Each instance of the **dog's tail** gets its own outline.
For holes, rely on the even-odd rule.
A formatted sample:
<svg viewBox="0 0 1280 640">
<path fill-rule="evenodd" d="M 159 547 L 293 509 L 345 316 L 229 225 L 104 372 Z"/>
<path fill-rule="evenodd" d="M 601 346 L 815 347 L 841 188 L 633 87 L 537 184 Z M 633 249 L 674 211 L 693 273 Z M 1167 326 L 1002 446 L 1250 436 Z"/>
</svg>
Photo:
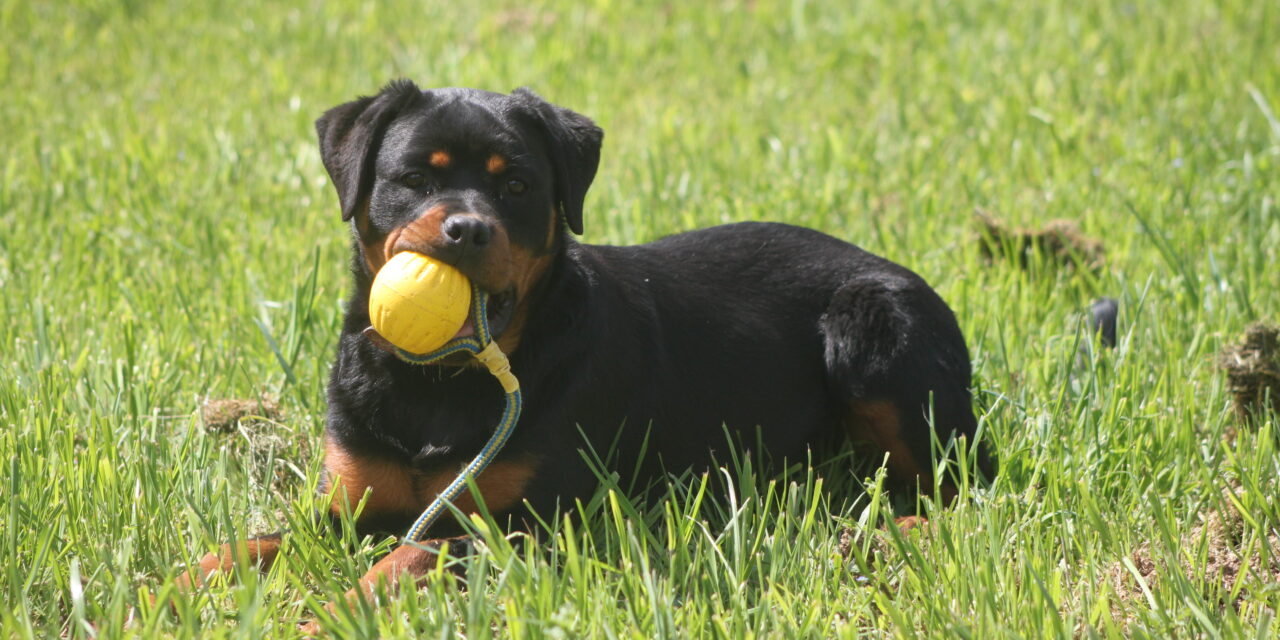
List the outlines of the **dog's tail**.
<svg viewBox="0 0 1280 640">
<path fill-rule="evenodd" d="M 884 435 L 912 450 L 912 456 L 923 466 L 929 458 L 930 444 L 935 434 L 943 445 L 953 437 L 966 436 L 972 443 L 977 427 L 970 396 L 971 368 L 968 351 L 962 334 L 951 310 L 924 281 L 909 273 L 853 277 L 836 291 L 819 323 L 825 346 L 825 361 L 831 393 L 854 414 L 865 414 L 868 406 L 893 406 L 895 415 L 893 433 Z M 978 451 L 979 467 L 988 472 L 993 468 L 982 451 Z"/>
</svg>

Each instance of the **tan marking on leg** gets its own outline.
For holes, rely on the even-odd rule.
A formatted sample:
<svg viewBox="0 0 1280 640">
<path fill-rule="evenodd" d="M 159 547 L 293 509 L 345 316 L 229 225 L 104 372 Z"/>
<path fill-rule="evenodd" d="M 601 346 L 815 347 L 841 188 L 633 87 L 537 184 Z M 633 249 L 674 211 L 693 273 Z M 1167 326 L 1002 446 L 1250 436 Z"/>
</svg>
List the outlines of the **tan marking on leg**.
<svg viewBox="0 0 1280 640">
<path fill-rule="evenodd" d="M 412 517 L 420 512 L 455 479 L 461 467 L 426 475 L 405 463 L 352 453 L 326 438 L 325 468 L 327 483 L 326 491 L 336 486 L 340 491 L 330 509 L 337 514 L 343 507 L 343 495 L 353 510 L 368 490 L 369 496 L 361 515 L 396 514 Z M 537 470 L 537 461 L 531 458 L 494 462 L 476 478 L 476 484 L 490 512 L 502 512 L 519 505 L 524 497 L 525 489 Z M 476 502 L 469 492 L 464 492 L 453 504 L 463 512 L 472 513 L 478 510 Z"/>
<path fill-rule="evenodd" d="M 441 549 L 448 545 L 452 554 L 465 547 L 466 541 L 464 537 L 425 541 L 420 545 L 402 545 L 380 560 L 359 579 L 357 586 L 348 591 L 339 601 L 326 604 L 326 610 L 331 614 L 336 614 L 340 608 L 356 609 L 362 599 L 375 603 L 380 586 L 389 597 L 394 597 L 399 593 L 400 575 L 407 574 L 417 588 L 423 586 L 431 573 L 436 569 L 441 557 Z M 307 636 L 319 636 L 322 629 L 313 621 L 302 626 L 300 630 Z"/>
<path fill-rule="evenodd" d="M 507 163 L 506 159 L 500 155 L 495 153 L 488 158 L 486 162 L 486 169 L 489 173 L 494 174 L 500 173 L 506 169 Z"/>
<path fill-rule="evenodd" d="M 512 461 L 501 461 L 493 463 L 477 477 L 475 483 L 489 511 L 495 513 L 506 511 L 519 505 L 524 498 L 526 487 L 535 474 L 537 466 L 531 459 Z M 417 494 L 423 508 L 441 492 L 456 478 L 458 472 L 452 471 L 421 477 L 417 487 Z M 478 505 L 469 491 L 465 491 L 454 502 L 454 506 L 466 513 L 474 513 L 478 511 Z"/>
<path fill-rule="evenodd" d="M 413 512 L 420 504 L 413 491 L 415 480 L 412 471 L 408 466 L 376 458 L 352 454 L 326 437 L 324 466 L 329 490 L 335 487 L 339 490 L 329 510 L 336 514 L 344 508 L 344 501 L 353 511 L 368 489 L 369 495 L 363 514 Z"/>
<path fill-rule="evenodd" d="M 432 167 L 438 169 L 445 169 L 450 167 L 452 163 L 452 157 L 447 151 L 441 150 L 436 150 L 431 153 L 429 157 L 428 164 Z"/>
<path fill-rule="evenodd" d="M 922 516 L 914 515 L 896 517 L 893 522 L 900 531 L 904 533 L 913 529 L 924 527 L 928 525 L 928 520 Z"/>
<path fill-rule="evenodd" d="M 898 481 L 911 482 L 917 477 L 926 482 L 931 478 L 930 472 L 922 468 L 912 454 L 911 449 L 901 436 L 900 416 L 897 406 L 887 401 L 864 401 L 854 405 L 845 423 L 851 437 L 856 441 L 870 445 L 879 451 L 890 453 L 888 464 L 890 471 Z"/>
<path fill-rule="evenodd" d="M 438 552 L 410 545 L 401 545 L 380 560 L 358 581 L 358 586 L 348 594 L 354 596 L 356 590 L 372 596 L 380 581 L 385 581 L 388 587 L 394 589 L 398 576 L 406 572 L 416 579 L 420 579 L 436 567 L 440 556 Z"/>
<path fill-rule="evenodd" d="M 214 573 L 231 571 L 235 567 L 237 555 L 243 554 L 249 566 L 256 566 L 264 573 L 269 570 L 280 550 L 281 540 L 280 535 L 270 535 L 236 542 L 234 547 L 230 544 L 223 544 L 217 553 L 210 553 L 200 560 L 196 573 L 189 571 L 178 576 L 175 582 L 180 589 L 185 590 L 204 585 Z"/>
</svg>

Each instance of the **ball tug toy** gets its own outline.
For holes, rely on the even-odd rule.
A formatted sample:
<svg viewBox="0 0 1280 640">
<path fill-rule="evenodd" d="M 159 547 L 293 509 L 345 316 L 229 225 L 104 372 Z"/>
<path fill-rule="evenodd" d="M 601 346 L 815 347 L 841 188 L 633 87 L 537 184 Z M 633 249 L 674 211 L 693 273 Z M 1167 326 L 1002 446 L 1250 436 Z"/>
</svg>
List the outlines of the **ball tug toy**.
<svg viewBox="0 0 1280 640">
<path fill-rule="evenodd" d="M 372 285 L 369 300 L 369 314 L 374 329 L 393 345 L 413 354 L 425 354 L 440 348 L 458 333 L 466 321 L 471 301 L 471 284 L 463 274 L 453 267 L 418 253 L 404 251 L 394 255 L 379 271 Z"/>
<path fill-rule="evenodd" d="M 446 488 L 439 493 L 416 520 L 402 539 L 400 544 L 416 544 L 465 489 L 493 460 L 512 434 L 521 411 L 522 399 L 518 381 L 511 371 L 509 361 L 491 335 L 487 313 L 488 294 L 453 267 L 418 253 L 401 252 L 394 255 L 377 274 L 370 290 L 369 314 L 373 328 L 395 347 L 395 355 L 404 362 L 416 365 L 432 364 L 459 352 L 471 353 L 499 382 L 505 393 L 504 411 L 494 432 L 481 450 Z M 458 336 L 469 316 L 472 322 L 473 333 Z"/>
</svg>

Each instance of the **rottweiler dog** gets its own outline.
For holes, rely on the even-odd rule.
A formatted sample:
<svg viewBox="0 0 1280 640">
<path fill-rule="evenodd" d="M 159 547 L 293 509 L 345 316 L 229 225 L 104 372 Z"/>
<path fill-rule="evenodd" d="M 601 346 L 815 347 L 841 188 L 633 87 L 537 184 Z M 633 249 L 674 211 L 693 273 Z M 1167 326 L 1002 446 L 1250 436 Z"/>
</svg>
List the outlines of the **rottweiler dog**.
<svg viewBox="0 0 1280 640">
<path fill-rule="evenodd" d="M 513 436 L 492 465 L 474 480 L 485 505 L 498 520 L 520 527 L 531 513 L 549 514 L 593 493 L 598 480 L 581 451 L 609 451 L 643 479 L 709 465 L 732 433 L 776 458 L 803 461 L 810 446 L 844 436 L 877 461 L 887 453 L 889 471 L 901 484 L 932 486 L 932 441 L 975 436 L 968 350 L 952 311 L 924 280 L 907 269 L 826 234 L 783 224 L 742 223 L 683 233 L 640 246 L 592 246 L 574 241 L 584 227 L 584 199 L 598 168 L 603 132 L 590 119 L 520 88 L 509 95 L 459 88 L 423 90 L 408 81 L 396 81 L 377 94 L 334 107 L 316 122 L 323 162 L 336 188 L 343 220 L 351 222 L 354 281 L 330 382 L 322 492 L 336 492 L 332 517 L 369 495 L 356 524 L 360 533 L 401 533 L 487 441 L 504 408 L 501 388 L 465 354 L 435 366 L 415 366 L 399 360 L 372 329 L 367 309 L 371 282 L 391 255 L 415 251 L 453 265 L 491 296 L 488 321 L 522 386 L 525 406 Z M 404 571 L 420 577 L 435 566 L 437 555 L 429 545 L 403 545 L 375 565 L 352 596 Z M 278 535 L 240 543 L 252 562 L 268 567 L 279 549 Z M 196 580 L 233 562 L 231 546 L 202 560 Z M 434 540 L 461 534 L 459 524 L 446 517 L 429 532 Z M 454 504 L 465 513 L 479 508 L 469 493 Z"/>
</svg>

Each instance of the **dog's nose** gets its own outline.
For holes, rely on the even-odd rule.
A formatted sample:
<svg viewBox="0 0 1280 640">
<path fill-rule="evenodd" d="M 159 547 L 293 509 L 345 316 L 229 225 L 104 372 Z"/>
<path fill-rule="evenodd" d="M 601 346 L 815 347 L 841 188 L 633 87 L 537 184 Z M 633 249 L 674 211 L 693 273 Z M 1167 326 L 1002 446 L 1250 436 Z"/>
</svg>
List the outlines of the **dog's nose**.
<svg viewBox="0 0 1280 640">
<path fill-rule="evenodd" d="M 488 223 L 480 218 L 468 215 L 455 215 L 447 218 L 442 224 L 441 230 L 448 244 L 459 248 L 482 247 L 488 244 L 492 236 L 492 231 Z"/>
</svg>

